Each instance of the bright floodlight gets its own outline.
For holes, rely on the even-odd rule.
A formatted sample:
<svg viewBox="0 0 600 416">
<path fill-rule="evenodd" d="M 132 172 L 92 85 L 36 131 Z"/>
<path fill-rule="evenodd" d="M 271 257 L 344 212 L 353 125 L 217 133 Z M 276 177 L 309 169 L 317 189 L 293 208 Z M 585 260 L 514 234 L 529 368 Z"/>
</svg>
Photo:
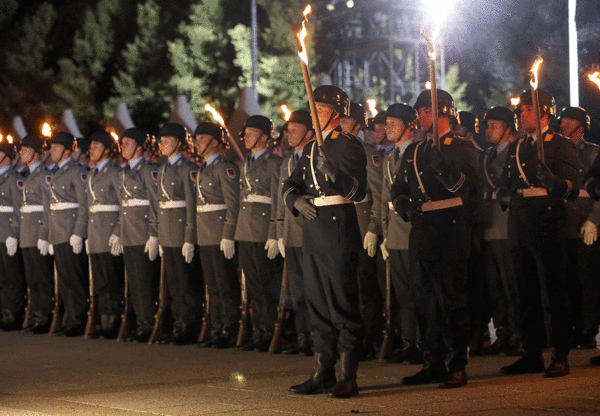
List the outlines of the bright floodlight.
<svg viewBox="0 0 600 416">
<path fill-rule="evenodd" d="M 346 4 L 348 8 L 352 8 L 354 5 L 354 1 L 352 0 L 348 0 Z"/>
<path fill-rule="evenodd" d="M 433 24 L 433 30 L 439 30 L 444 22 L 446 21 L 451 10 L 452 2 L 448 0 L 424 0 L 427 19 L 429 21 Z"/>
</svg>

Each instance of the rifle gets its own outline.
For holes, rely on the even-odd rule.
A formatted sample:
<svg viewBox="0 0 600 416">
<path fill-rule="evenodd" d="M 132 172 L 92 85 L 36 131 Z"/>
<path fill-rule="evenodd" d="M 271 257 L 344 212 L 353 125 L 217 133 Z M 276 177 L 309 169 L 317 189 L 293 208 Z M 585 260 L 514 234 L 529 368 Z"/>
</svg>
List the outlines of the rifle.
<svg viewBox="0 0 600 416">
<path fill-rule="evenodd" d="M 123 312 L 121 316 L 122 319 L 117 338 L 118 341 L 122 341 L 126 337 L 129 335 L 131 326 L 131 304 L 129 299 L 128 278 L 127 270 L 125 267 L 124 274 L 124 307 Z"/>
<path fill-rule="evenodd" d="M 239 323 L 239 329 L 236 343 L 236 347 L 240 347 L 244 345 L 247 341 L 249 333 L 250 308 L 250 304 L 247 291 L 245 275 L 243 269 L 241 271 L 241 281 L 240 285 L 241 289 L 242 302 L 240 306 L 241 310 L 241 317 Z"/>
<path fill-rule="evenodd" d="M 61 299 L 59 290 L 58 277 L 56 263 L 54 260 L 54 306 L 52 314 L 53 314 L 51 325 L 49 333 L 54 334 L 62 330 L 62 326 L 61 305 Z"/>
<path fill-rule="evenodd" d="M 287 295 L 287 270 L 286 263 L 284 260 L 281 288 L 279 304 L 277 309 L 278 313 L 277 321 L 275 323 L 273 336 L 269 348 L 269 352 L 274 353 L 278 352 L 281 346 L 281 340 L 282 336 L 285 317 L 285 310 L 284 305 L 285 299 Z"/>
<path fill-rule="evenodd" d="M 208 285 L 205 285 L 205 305 L 204 315 L 202 319 L 202 325 L 200 333 L 198 339 L 198 343 L 204 342 L 208 340 L 211 334 L 211 327 L 210 304 L 210 295 L 208 289 Z"/>
<path fill-rule="evenodd" d="M 30 288 L 27 288 L 27 295 L 28 299 L 26 308 L 25 309 L 25 314 L 22 328 L 24 329 L 30 326 L 31 325 L 32 313 L 31 297 Z"/>
<path fill-rule="evenodd" d="M 393 326 L 392 301 L 391 270 L 390 261 L 388 257 L 386 261 L 386 290 L 385 309 L 384 313 L 385 317 L 385 321 L 383 333 L 383 338 L 378 359 L 381 362 L 388 360 L 390 358 L 392 350 Z"/>
<path fill-rule="evenodd" d="M 97 296 L 94 291 L 94 287 L 92 267 L 92 262 L 90 257 L 88 258 L 89 278 L 89 302 L 90 306 L 88 312 L 88 317 L 84 334 L 84 338 L 87 339 L 94 336 L 98 334 L 99 315 L 98 306 L 98 300 Z"/>
<path fill-rule="evenodd" d="M 168 304 L 168 292 L 165 274 L 165 264 L 164 257 L 161 258 L 160 280 L 158 309 L 155 315 L 155 321 L 153 330 L 149 339 L 149 345 L 163 338 L 166 334 L 166 316 Z"/>
</svg>

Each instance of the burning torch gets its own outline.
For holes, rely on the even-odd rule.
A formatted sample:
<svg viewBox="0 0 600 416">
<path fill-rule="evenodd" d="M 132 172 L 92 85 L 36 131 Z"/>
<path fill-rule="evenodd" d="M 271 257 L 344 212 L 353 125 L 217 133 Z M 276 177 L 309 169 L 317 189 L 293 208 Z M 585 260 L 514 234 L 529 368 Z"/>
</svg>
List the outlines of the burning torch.
<svg viewBox="0 0 600 416">
<path fill-rule="evenodd" d="M 280 108 L 284 115 L 284 120 L 287 122 L 289 119 L 291 115 L 291 112 L 287 106 L 287 105 L 284 104 L 280 106 Z"/>
<path fill-rule="evenodd" d="M 593 82 L 600 88 L 600 72 L 597 71 L 592 74 L 590 74 L 589 73 L 588 78 Z"/>
<path fill-rule="evenodd" d="M 436 79 L 436 69 L 435 65 L 436 55 L 436 49 L 435 45 L 437 32 L 436 30 L 432 31 L 431 36 L 428 36 L 422 28 L 421 35 L 427 40 L 429 51 L 428 50 L 429 60 L 429 69 L 431 98 L 432 112 L 432 129 L 433 141 L 436 146 L 440 148 L 438 128 L 438 101 Z"/>
<path fill-rule="evenodd" d="M 374 118 L 377 116 L 378 112 L 376 108 L 376 101 L 373 99 L 370 99 L 366 100 L 369 110 L 369 111 L 371 114 L 372 118 Z"/>
<path fill-rule="evenodd" d="M 204 108 L 206 111 L 210 112 L 214 120 L 223 128 L 227 135 L 228 140 L 230 144 L 234 149 L 238 156 L 241 162 L 244 160 L 244 156 L 225 124 L 224 120 L 220 114 L 209 104 L 206 104 Z"/>
<path fill-rule="evenodd" d="M 532 101 L 534 109 L 534 114 L 536 125 L 536 130 L 538 158 L 540 162 L 545 163 L 543 143 L 541 132 L 540 117 L 539 99 L 538 90 L 538 73 L 539 67 L 543 61 L 542 57 L 538 57 L 533 66 L 530 72 L 531 77 L 530 82 L 532 98 Z"/>
</svg>

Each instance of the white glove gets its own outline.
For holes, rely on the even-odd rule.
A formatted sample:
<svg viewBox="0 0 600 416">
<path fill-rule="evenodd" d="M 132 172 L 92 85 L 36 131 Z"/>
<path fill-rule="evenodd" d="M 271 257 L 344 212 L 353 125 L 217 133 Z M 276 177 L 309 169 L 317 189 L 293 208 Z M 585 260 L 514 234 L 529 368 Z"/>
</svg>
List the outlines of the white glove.
<svg viewBox="0 0 600 416">
<path fill-rule="evenodd" d="M 72 246 L 74 254 L 79 254 L 82 252 L 83 246 L 83 238 L 74 234 L 70 236 L 70 245 Z"/>
<path fill-rule="evenodd" d="M 16 253 L 18 245 L 18 240 L 13 237 L 8 237 L 6 240 L 6 244 L 7 252 L 8 256 L 14 256 Z"/>
<path fill-rule="evenodd" d="M 48 241 L 40 239 L 38 239 L 37 243 L 37 247 L 40 252 L 41 255 L 45 256 L 49 254 L 49 245 L 50 245 Z"/>
<path fill-rule="evenodd" d="M 598 230 L 596 225 L 590 221 L 586 220 L 581 228 L 580 232 L 583 234 L 583 238 L 585 245 L 591 245 L 597 241 L 598 234 Z"/>
<path fill-rule="evenodd" d="M 276 258 L 277 254 L 279 253 L 278 246 L 278 240 L 276 239 L 268 239 L 265 245 L 265 250 L 267 250 L 267 254 L 268 258 L 272 260 Z"/>
<path fill-rule="evenodd" d="M 285 246 L 283 240 L 283 238 L 279 238 L 278 241 L 278 246 L 279 252 L 284 259 L 285 257 Z"/>
<path fill-rule="evenodd" d="M 120 237 L 116 235 L 112 234 L 109 239 L 109 245 L 111 248 L 111 254 L 114 256 L 118 256 L 122 254 L 123 252 L 123 246 L 120 240 Z"/>
<path fill-rule="evenodd" d="M 147 241 L 145 245 L 144 253 L 148 253 L 148 254 L 150 261 L 154 261 L 158 255 L 159 253 L 158 237 L 152 236 L 150 236 Z"/>
<path fill-rule="evenodd" d="M 185 258 L 185 262 L 187 263 L 191 263 L 194 255 L 194 245 L 189 243 L 185 242 L 182 248 L 182 254 Z"/>
<path fill-rule="evenodd" d="M 48 249 L 48 253 L 51 257 L 52 256 L 54 255 L 54 251 L 53 244 L 49 244 Z"/>
<path fill-rule="evenodd" d="M 367 251 L 369 257 L 375 257 L 377 245 L 378 237 L 375 233 L 368 231 L 365 235 L 363 246 Z"/>
<path fill-rule="evenodd" d="M 380 246 L 382 253 L 382 257 L 384 261 L 388 261 L 387 260 L 389 257 L 389 253 L 387 249 L 387 239 L 384 239 L 381 245 Z"/>
<path fill-rule="evenodd" d="M 224 257 L 229 260 L 233 258 L 235 254 L 235 244 L 234 240 L 227 239 L 223 238 L 220 243 L 220 250 L 223 251 Z"/>
</svg>

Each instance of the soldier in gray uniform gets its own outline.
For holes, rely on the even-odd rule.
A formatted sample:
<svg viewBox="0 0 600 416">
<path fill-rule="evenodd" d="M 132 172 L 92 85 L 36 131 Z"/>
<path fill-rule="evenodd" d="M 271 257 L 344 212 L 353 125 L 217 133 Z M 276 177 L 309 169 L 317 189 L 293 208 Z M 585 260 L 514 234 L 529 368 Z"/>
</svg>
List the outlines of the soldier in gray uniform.
<svg viewBox="0 0 600 416">
<path fill-rule="evenodd" d="M 198 172 L 195 185 L 197 209 L 196 219 L 200 261 L 209 296 L 211 331 L 209 339 L 200 345 L 206 347 L 224 348 L 235 346 L 240 316 L 240 289 L 237 271 L 237 261 L 234 238 L 239 208 L 239 170 L 223 153 L 226 147 L 225 129 L 216 124 L 203 121 L 196 128 L 194 134 L 196 152 L 205 159 Z"/>
<path fill-rule="evenodd" d="M 386 131 L 388 139 L 395 144 L 394 149 L 385 156 L 382 163 L 383 171 L 383 181 L 381 197 L 381 216 L 384 240 L 381 245 L 383 257 L 390 265 L 391 288 L 394 295 L 395 304 L 392 308 L 397 312 L 394 322 L 398 322 L 402 344 L 397 354 L 391 359 L 396 362 L 406 361 L 413 364 L 422 362 L 422 353 L 418 336 L 418 327 L 415 306 L 415 271 L 411 269 L 412 264 L 409 252 L 409 237 L 412 224 L 403 220 L 394 209 L 391 198 L 391 187 L 400 168 L 400 162 L 406 149 L 413 141 L 412 131 L 418 127 L 417 122 L 418 113 L 413 107 L 402 103 L 394 103 L 386 110 Z"/>
<path fill-rule="evenodd" d="M 142 157 L 149 139 L 149 134 L 141 129 L 133 127 L 126 130 L 122 136 L 121 153 L 127 164 L 120 173 L 120 197 L 121 203 L 119 236 L 123 247 L 123 257 L 127 273 L 128 294 L 136 317 L 137 327 L 126 340 L 141 342 L 147 342 L 152 332 L 158 297 L 157 291 L 159 279 L 158 251 L 157 190 L 158 166 Z"/>
<path fill-rule="evenodd" d="M 165 276 L 171 300 L 171 306 L 174 322 L 172 333 L 159 343 L 181 345 L 195 342 L 200 311 L 202 282 L 197 276 L 193 276 L 190 264 L 193 259 L 196 241 L 196 207 L 194 189 L 197 172 L 196 165 L 184 158 L 181 152 L 187 149 L 188 132 L 182 125 L 175 123 L 167 123 L 161 127 L 158 135 L 161 154 L 168 159 L 159 169 L 158 186 L 158 230 L 159 244 L 163 251 L 163 257 Z"/>
<path fill-rule="evenodd" d="M 23 257 L 25 274 L 29 293 L 29 298 L 33 324 L 24 330 L 24 332 L 37 334 L 46 333 L 50 330 L 54 291 L 53 257 L 48 255 L 46 250 L 43 254 L 38 247 L 38 239 L 43 213 L 43 195 L 47 190 L 46 176 L 50 174 L 42 162 L 41 157 L 44 145 L 44 140 L 31 134 L 23 138 L 20 151 L 21 161 L 27 166 L 29 173 L 23 183 L 23 190 L 22 205 L 20 209 L 20 236 L 19 241 Z"/>
<path fill-rule="evenodd" d="M 88 169 L 75 163 L 71 156 L 75 138 L 68 132 L 59 132 L 54 134 L 50 140 L 50 152 L 52 161 L 58 165 L 53 174 L 46 176 L 47 187 L 43 197 L 44 213 L 40 230 L 38 245 L 40 252 L 53 254 L 57 272 L 59 290 L 67 317 L 64 328 L 59 334 L 69 336 L 83 335 L 87 317 L 89 288 L 88 279 L 88 261 L 84 250 L 84 240 L 87 236 L 88 210 L 86 188 Z"/>
<path fill-rule="evenodd" d="M 244 139 L 248 154 L 241 168 L 241 203 L 235 235 L 235 240 L 239 242 L 239 256 L 241 265 L 247 281 L 247 288 L 253 311 L 251 320 L 253 329 L 251 341 L 240 347 L 241 350 L 252 350 L 267 351 L 273 334 L 274 325 L 276 321 L 281 279 L 281 267 L 276 230 L 277 221 L 277 195 L 281 158 L 268 152 L 267 143 L 273 135 L 273 124 L 269 118 L 255 115 L 248 118 L 241 133 Z"/>
<path fill-rule="evenodd" d="M 0 324 L 0 328 L 5 331 L 10 331 L 20 329 L 23 323 L 26 294 L 26 287 L 23 269 L 21 251 L 18 244 L 19 234 L 19 210 L 21 203 L 24 178 L 11 168 L 12 161 L 15 156 L 15 146 L 3 140 L 0 144 L 0 302 L 2 309 L 2 320 Z"/>
<path fill-rule="evenodd" d="M 284 257 L 287 276 L 287 285 L 293 302 L 295 325 L 296 332 L 298 336 L 296 343 L 282 350 L 282 354 L 290 354 L 313 355 L 312 351 L 309 316 L 305 297 L 302 264 L 302 229 L 303 217 L 295 216 L 286 208 L 282 197 L 281 188 L 283 184 L 290 176 L 303 153 L 303 149 L 308 142 L 313 139 L 314 133 L 310 112 L 303 110 L 297 110 L 292 112 L 287 123 L 287 134 L 288 142 L 294 151 L 284 158 L 280 170 L 280 189 L 278 193 L 277 218 L 277 231 L 280 254 Z"/>
<path fill-rule="evenodd" d="M 119 178 L 119 168 L 111 162 L 110 157 L 116 142 L 107 131 L 96 131 L 90 135 L 90 162 L 95 165 L 89 171 L 86 189 L 88 198 L 89 215 L 88 224 L 88 237 L 86 246 L 91 264 L 94 292 L 98 299 L 98 312 L 100 316 L 101 329 L 98 335 L 103 338 L 110 339 L 116 338 L 118 334 L 123 306 L 124 286 L 124 268 L 122 256 L 123 247 L 119 236 L 118 223 L 120 208 L 118 193 L 120 187 Z"/>
</svg>

